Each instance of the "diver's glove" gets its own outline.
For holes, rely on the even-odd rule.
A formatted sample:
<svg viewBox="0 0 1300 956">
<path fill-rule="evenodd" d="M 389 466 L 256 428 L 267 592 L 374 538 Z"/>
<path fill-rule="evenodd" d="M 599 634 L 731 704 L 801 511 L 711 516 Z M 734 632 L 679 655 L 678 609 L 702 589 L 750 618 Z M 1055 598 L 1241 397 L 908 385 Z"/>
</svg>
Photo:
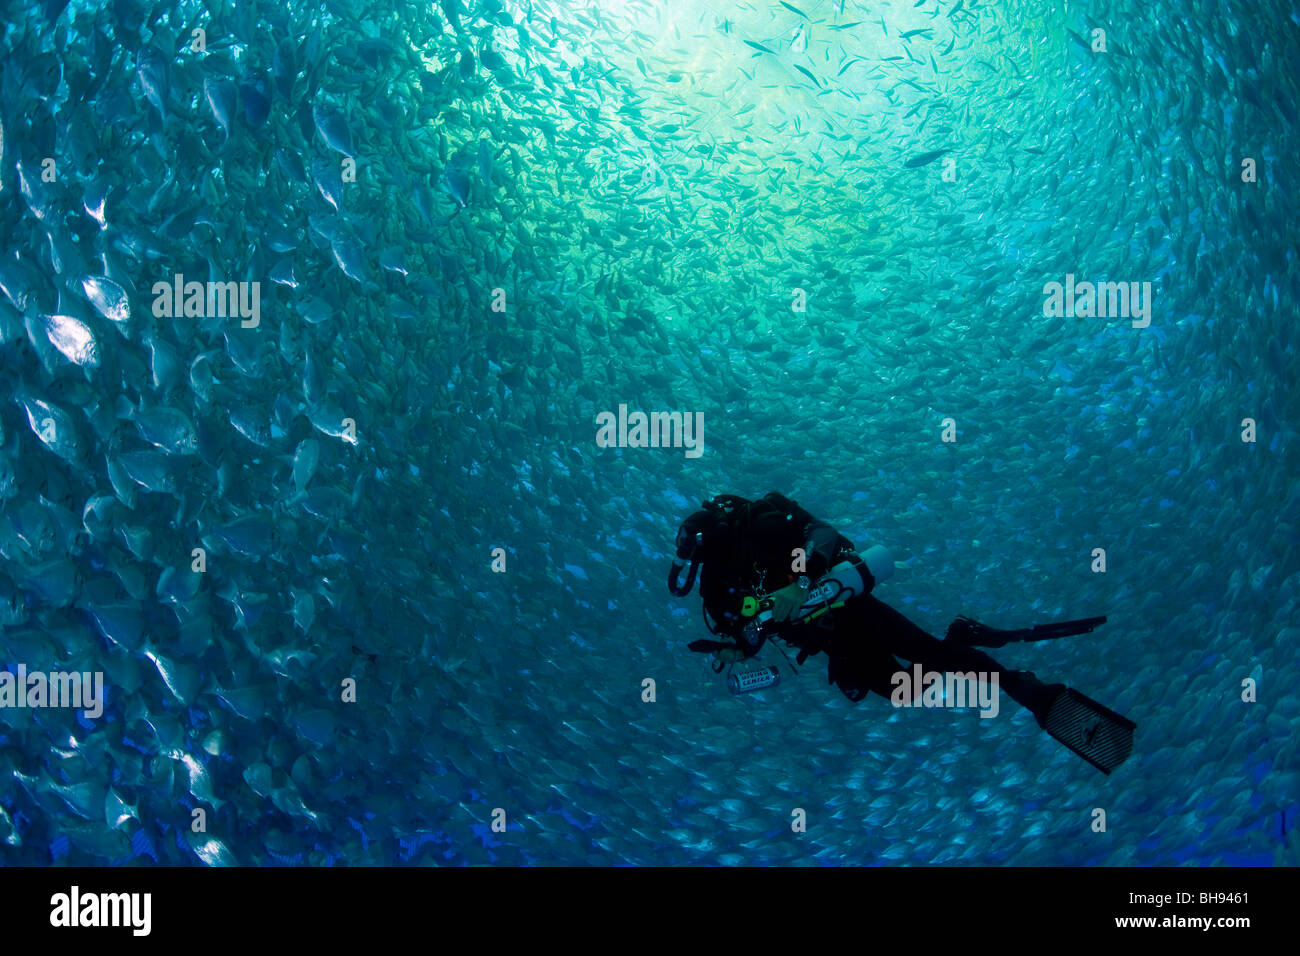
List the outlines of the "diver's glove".
<svg viewBox="0 0 1300 956">
<path fill-rule="evenodd" d="M 688 643 L 688 649 L 695 652 L 706 653 L 711 653 L 715 659 L 714 670 L 720 670 L 723 665 L 735 663 L 745 659 L 749 655 L 739 643 L 716 641 L 703 639 Z"/>
<path fill-rule="evenodd" d="M 807 602 L 809 593 L 807 578 L 802 579 L 770 594 L 767 599 L 771 601 L 771 620 L 775 622 L 783 622 L 788 620 L 790 616 Z"/>
<path fill-rule="evenodd" d="M 833 629 L 833 619 L 830 614 L 821 616 L 811 627 L 804 627 L 796 640 L 800 649 L 795 662 L 802 667 L 808 657 L 825 651 L 829 653 L 829 645 L 831 633 Z"/>
</svg>

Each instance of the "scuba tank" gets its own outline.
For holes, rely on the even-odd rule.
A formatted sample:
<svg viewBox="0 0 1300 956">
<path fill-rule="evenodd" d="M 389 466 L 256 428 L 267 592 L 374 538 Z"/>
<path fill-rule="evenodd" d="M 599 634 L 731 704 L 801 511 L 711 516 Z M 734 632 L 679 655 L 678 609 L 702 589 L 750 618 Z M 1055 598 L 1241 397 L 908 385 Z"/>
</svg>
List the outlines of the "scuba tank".
<svg viewBox="0 0 1300 956">
<path fill-rule="evenodd" d="M 877 583 L 886 580 L 892 576 L 895 567 L 892 555 L 888 548 L 881 545 L 875 545 L 868 549 L 863 556 L 868 568 L 871 572 Z"/>
</svg>

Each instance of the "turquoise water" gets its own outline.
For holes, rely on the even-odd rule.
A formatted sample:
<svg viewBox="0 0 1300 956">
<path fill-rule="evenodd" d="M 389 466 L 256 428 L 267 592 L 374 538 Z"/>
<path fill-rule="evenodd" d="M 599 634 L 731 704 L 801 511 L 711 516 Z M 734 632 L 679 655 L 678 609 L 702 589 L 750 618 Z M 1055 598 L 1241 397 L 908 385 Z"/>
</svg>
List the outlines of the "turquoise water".
<svg viewBox="0 0 1300 956">
<path fill-rule="evenodd" d="M 102 673 L 104 713 L 0 705 L 0 861 L 9 864 L 442 864 L 1142 865 L 1297 862 L 1297 673 L 1296 226 L 1298 15 L 1288 4 L 755 3 L 572 3 L 63 4 L 4 3 L 0 117 L 0 670 Z M 1108 625 L 1085 637 L 995 651 L 996 659 L 1076 687 L 1139 723 L 1133 757 L 1106 778 L 1053 741 L 1008 700 L 998 718 L 843 699 L 815 657 L 775 688 L 735 698 L 686 643 L 705 634 L 696 595 L 675 599 L 663 586 L 678 522 L 718 491 L 756 497 L 778 488 L 864 547 L 888 544 L 900 567 L 875 593 L 937 635 L 959 613 L 1007 627 L 1105 613 Z M 606 447 L 597 418 L 620 408 L 703 419 L 702 443 L 691 447 Z M 170 302 L 176 280 L 244 284 L 223 311 L 206 297 Z"/>
</svg>

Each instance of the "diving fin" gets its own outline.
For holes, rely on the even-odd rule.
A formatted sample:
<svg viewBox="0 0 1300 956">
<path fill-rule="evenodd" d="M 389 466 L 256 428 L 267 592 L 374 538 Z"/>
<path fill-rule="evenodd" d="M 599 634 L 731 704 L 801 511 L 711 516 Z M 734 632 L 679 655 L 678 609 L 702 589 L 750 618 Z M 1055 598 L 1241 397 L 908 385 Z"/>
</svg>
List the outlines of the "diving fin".
<svg viewBox="0 0 1300 956">
<path fill-rule="evenodd" d="M 1062 685 L 1054 685 L 1060 688 L 1048 704 L 1035 710 L 1035 717 L 1039 725 L 1053 737 L 1098 769 L 1108 775 L 1131 755 L 1133 744 L 1133 734 L 1136 724 L 1077 691 Z"/>
<path fill-rule="evenodd" d="M 1009 643 L 1042 641 L 1088 633 L 1108 620 L 1105 616 L 1042 625 L 1016 630 L 1004 630 L 993 628 L 967 617 L 959 616 L 949 626 L 945 640 L 972 647 L 1000 648 Z"/>
</svg>

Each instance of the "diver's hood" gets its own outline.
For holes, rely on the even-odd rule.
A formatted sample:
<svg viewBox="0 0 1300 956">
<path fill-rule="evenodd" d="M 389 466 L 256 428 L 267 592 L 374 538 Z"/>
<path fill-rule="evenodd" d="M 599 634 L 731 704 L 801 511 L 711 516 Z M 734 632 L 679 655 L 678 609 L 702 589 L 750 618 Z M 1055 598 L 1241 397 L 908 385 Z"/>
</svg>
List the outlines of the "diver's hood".
<svg viewBox="0 0 1300 956">
<path fill-rule="evenodd" d="M 698 567 L 727 535 L 729 531 L 728 515 L 732 509 L 719 506 L 716 500 L 702 503 L 702 509 L 689 516 L 678 529 L 675 548 L 676 559 L 671 564 L 668 577 L 668 588 L 674 594 L 680 596 L 688 594 L 693 587 Z M 679 584 L 680 574 L 689 562 L 689 569 L 685 584 Z"/>
<path fill-rule="evenodd" d="M 712 543 L 722 522 L 715 510 L 700 510 L 689 516 L 678 529 L 676 540 L 676 556 L 681 561 L 702 560 L 706 544 Z"/>
</svg>

